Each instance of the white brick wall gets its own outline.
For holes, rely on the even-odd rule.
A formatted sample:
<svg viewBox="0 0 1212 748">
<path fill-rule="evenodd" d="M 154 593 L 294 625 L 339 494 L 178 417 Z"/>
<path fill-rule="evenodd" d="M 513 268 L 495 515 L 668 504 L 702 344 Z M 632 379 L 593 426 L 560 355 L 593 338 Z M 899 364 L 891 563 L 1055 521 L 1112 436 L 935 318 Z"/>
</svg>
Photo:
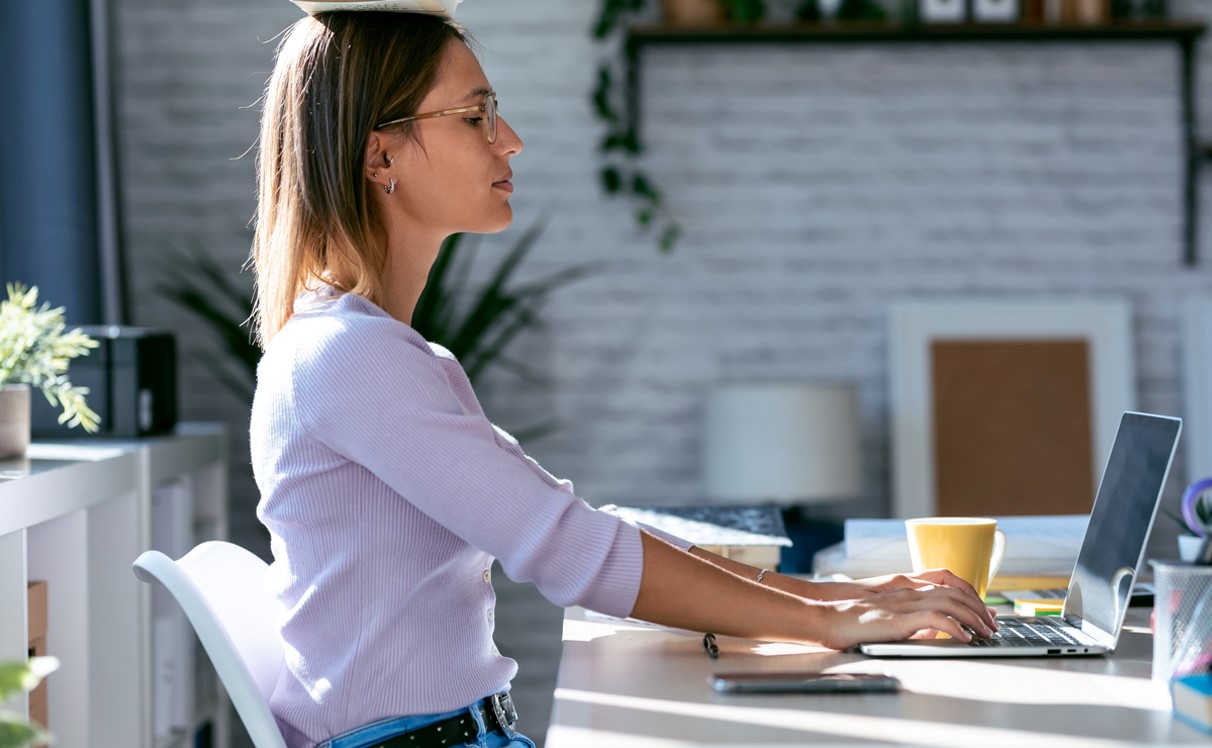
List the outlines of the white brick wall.
<svg viewBox="0 0 1212 748">
<path fill-rule="evenodd" d="M 714 381 L 755 379 L 852 379 L 860 383 L 864 429 L 864 501 L 848 510 L 876 515 L 886 508 L 890 471 L 885 309 L 891 300 L 953 297 L 1124 298 L 1134 303 L 1140 407 L 1183 414 L 1179 312 L 1183 300 L 1212 290 L 1212 195 L 1203 197 L 1202 263 L 1193 269 L 1181 266 L 1181 154 L 1176 47 L 1159 43 L 881 46 L 693 47 L 650 49 L 644 71 L 643 125 L 649 168 L 686 233 L 673 255 L 663 256 L 633 226 L 628 206 L 599 195 L 595 148 L 601 133 L 588 104 L 597 54 L 587 35 L 595 3 L 558 0 L 468 0 L 459 13 L 483 46 L 484 63 L 506 116 L 528 145 L 515 164 L 517 230 L 484 242 L 485 255 L 497 254 L 540 214 L 551 220 L 524 273 L 534 275 L 588 259 L 603 262 L 602 271 L 553 299 L 545 327 L 514 350 L 552 373 L 549 388 L 523 388 L 507 373 L 492 377 L 480 387 L 487 411 L 508 428 L 521 428 L 557 415 L 564 428 L 528 445 L 537 458 L 594 502 L 686 502 L 701 495 L 698 456 L 701 395 Z M 115 0 L 124 224 L 138 324 L 169 324 L 181 334 L 183 415 L 191 419 L 228 418 L 237 436 L 246 429 L 245 406 L 222 392 L 197 362 L 214 348 L 212 339 L 151 292 L 166 251 L 205 248 L 236 271 L 246 256 L 253 203 L 252 156 L 237 159 L 256 139 L 257 100 L 272 58 L 272 37 L 299 14 L 286 0 Z M 247 477 L 237 479 L 232 512 L 239 538 L 255 547 L 254 491 Z M 1200 117 L 1212 134 L 1212 55 L 1201 54 Z M 1212 2 L 1171 0 L 1175 15 L 1212 19 Z M 233 475 L 246 475 L 247 447 L 233 447 Z M 1179 463 L 1167 503 L 1187 474 Z"/>
<path fill-rule="evenodd" d="M 885 307 L 893 299 L 977 295 L 1128 297 L 1137 307 L 1141 407 L 1181 412 L 1177 314 L 1180 300 L 1209 289 L 1208 264 L 1182 268 L 1177 56 L 1173 44 L 894 45 L 654 48 L 646 55 L 643 121 L 649 168 L 686 232 L 673 256 L 663 256 L 633 228 L 627 205 L 599 196 L 595 148 L 600 132 L 587 103 L 597 52 L 587 37 L 593 4 L 545 1 L 494 3 L 470 0 L 460 14 L 476 35 L 506 115 L 528 144 L 515 163 L 519 227 L 545 214 L 551 222 L 526 271 L 533 274 L 588 259 L 604 262 L 602 272 L 559 295 L 549 307 L 547 328 L 517 349 L 552 370 L 553 388 L 521 393 L 507 374 L 484 383 L 485 404 L 505 424 L 519 429 L 555 412 L 565 428 L 529 446 L 554 471 L 572 478 L 590 501 L 688 501 L 700 494 L 697 423 L 701 394 L 710 383 L 728 379 L 848 378 L 862 383 L 866 467 L 864 512 L 881 512 L 888 485 Z M 184 409 L 188 418 L 243 411 L 194 362 L 213 342 L 151 292 L 166 251 L 204 248 L 237 269 L 246 253 L 252 210 L 252 156 L 240 157 L 256 139 L 256 101 L 271 63 L 273 36 L 298 15 L 286 1 L 197 3 L 122 0 L 116 4 L 124 221 L 139 323 L 173 323 L 182 333 Z M 1175 12 L 1212 16 L 1209 4 L 1187 0 Z M 485 241 L 486 256 L 506 247 L 516 232 Z M 1201 112 L 1212 118 L 1212 96 L 1202 84 Z"/>
</svg>

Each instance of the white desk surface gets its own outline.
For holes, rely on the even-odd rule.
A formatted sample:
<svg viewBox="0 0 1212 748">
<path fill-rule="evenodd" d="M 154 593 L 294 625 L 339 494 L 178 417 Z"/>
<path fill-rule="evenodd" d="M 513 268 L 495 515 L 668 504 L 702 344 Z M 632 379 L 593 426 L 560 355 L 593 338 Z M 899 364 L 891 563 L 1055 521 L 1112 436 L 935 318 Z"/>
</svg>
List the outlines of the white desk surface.
<svg viewBox="0 0 1212 748">
<path fill-rule="evenodd" d="M 546 748 L 669 748 L 673 746 L 900 745 L 969 748 L 1003 745 L 1078 748 L 1171 744 L 1212 744 L 1212 738 L 1173 720 L 1165 687 L 1150 680 L 1151 650 L 1147 608 L 1131 608 L 1116 654 L 1104 657 L 919 660 L 870 659 L 857 654 L 720 637 L 720 658 L 708 659 L 700 635 L 603 617 L 575 608 L 566 612 L 563 649 Z M 893 694 L 771 695 L 719 695 L 705 681 L 713 671 L 822 670 L 893 673 L 903 681 L 904 692 Z"/>
</svg>

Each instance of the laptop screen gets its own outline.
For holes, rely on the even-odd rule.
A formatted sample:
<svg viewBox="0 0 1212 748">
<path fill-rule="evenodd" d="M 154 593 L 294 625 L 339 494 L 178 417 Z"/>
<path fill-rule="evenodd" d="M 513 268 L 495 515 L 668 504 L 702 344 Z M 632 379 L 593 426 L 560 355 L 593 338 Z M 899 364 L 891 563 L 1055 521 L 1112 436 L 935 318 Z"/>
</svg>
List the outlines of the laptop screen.
<svg viewBox="0 0 1212 748">
<path fill-rule="evenodd" d="M 1181 419 L 1127 412 L 1123 416 L 1100 484 L 1066 599 L 1064 615 L 1066 621 L 1076 623 L 1075 616 L 1105 632 L 1117 633 L 1123 619 L 1136 571 L 1143 560 L 1146 544 L 1181 429 Z"/>
</svg>

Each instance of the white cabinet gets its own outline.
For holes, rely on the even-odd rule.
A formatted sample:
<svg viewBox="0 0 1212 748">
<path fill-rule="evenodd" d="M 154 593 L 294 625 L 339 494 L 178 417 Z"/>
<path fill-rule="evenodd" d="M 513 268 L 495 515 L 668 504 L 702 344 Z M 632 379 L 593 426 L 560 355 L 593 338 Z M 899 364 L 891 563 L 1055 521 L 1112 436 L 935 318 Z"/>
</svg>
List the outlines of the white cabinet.
<svg viewBox="0 0 1212 748">
<path fill-rule="evenodd" d="M 130 565 L 141 552 L 159 544 L 182 545 L 227 537 L 227 443 L 222 426 L 185 424 L 168 436 L 136 440 L 78 440 L 32 444 L 25 457 L 0 461 L 0 661 L 25 658 L 28 643 L 26 585 L 29 580 L 48 581 L 47 652 L 61 659 L 61 669 L 48 678 L 49 724 L 60 745 L 83 748 L 192 746 L 199 725 L 212 723 L 215 745 L 226 746 L 228 731 L 226 701 L 213 677 L 195 667 L 196 641 L 183 618 L 169 617 L 177 629 L 169 634 L 162 619 L 160 641 L 176 641 L 177 684 L 168 683 L 155 668 L 166 652 L 153 646 L 156 634 L 152 587 L 135 579 Z M 156 735 L 157 715 L 172 714 L 170 721 L 159 720 L 162 735 Z M 176 557 L 179 549 L 167 546 L 160 549 Z"/>
</svg>

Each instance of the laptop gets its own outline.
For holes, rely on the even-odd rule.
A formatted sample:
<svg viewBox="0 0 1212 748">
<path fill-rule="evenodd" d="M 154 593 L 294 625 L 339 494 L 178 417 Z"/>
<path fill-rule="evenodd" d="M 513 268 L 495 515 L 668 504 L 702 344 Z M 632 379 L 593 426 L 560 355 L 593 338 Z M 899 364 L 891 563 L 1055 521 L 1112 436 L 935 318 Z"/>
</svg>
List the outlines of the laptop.
<svg viewBox="0 0 1212 748">
<path fill-rule="evenodd" d="M 1136 412 L 1124 412 L 1104 471 L 1060 616 L 998 616 L 999 632 L 992 638 L 963 642 L 953 639 L 934 639 L 860 644 L 859 652 L 876 657 L 953 657 L 1064 656 L 1109 654 L 1116 647 L 1138 569 L 1143 565 L 1146 546 L 1181 431 L 1182 419 Z"/>
</svg>

